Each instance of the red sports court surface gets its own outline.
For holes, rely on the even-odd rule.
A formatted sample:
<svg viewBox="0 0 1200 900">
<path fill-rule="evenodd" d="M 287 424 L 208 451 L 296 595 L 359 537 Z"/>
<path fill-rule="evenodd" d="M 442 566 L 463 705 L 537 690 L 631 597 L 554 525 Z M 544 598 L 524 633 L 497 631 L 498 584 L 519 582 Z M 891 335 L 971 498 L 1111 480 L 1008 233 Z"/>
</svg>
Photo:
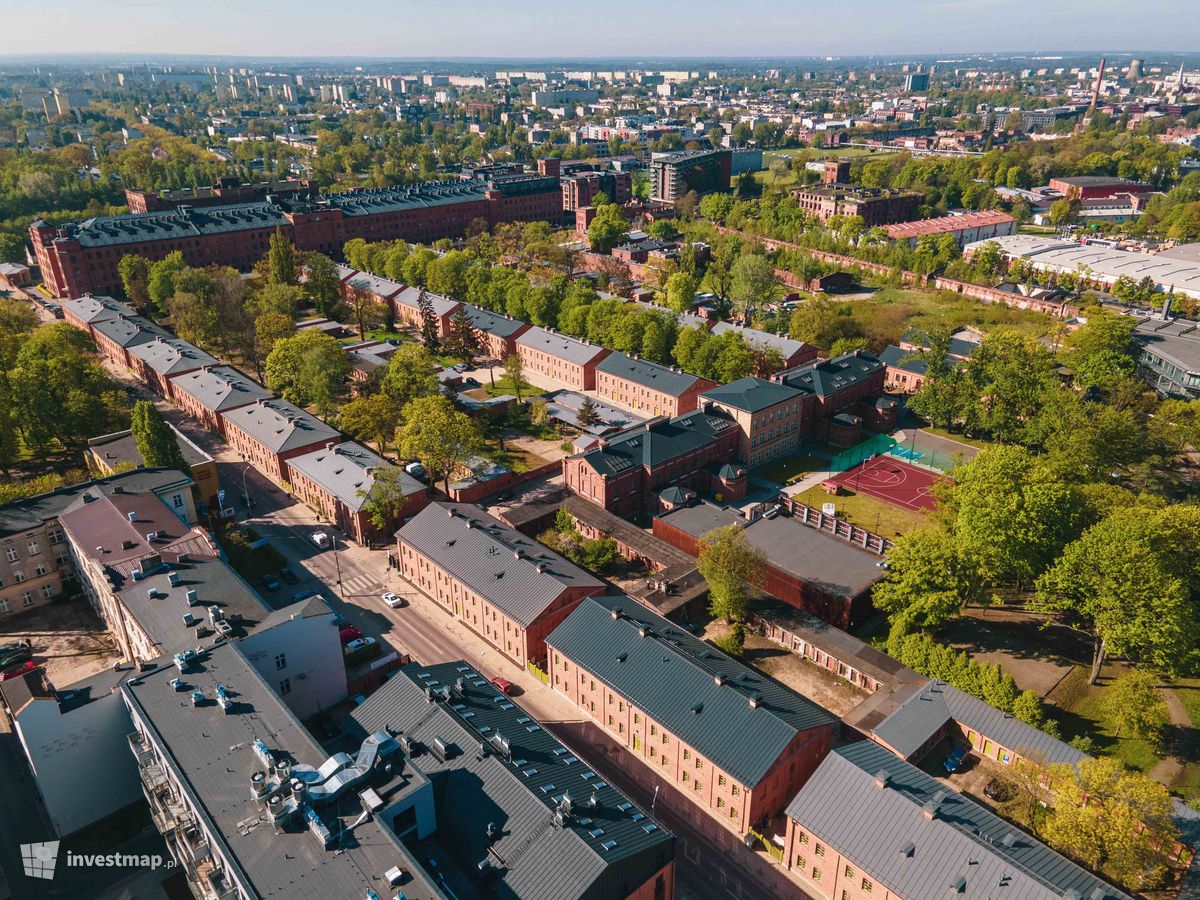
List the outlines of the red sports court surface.
<svg viewBox="0 0 1200 900">
<path fill-rule="evenodd" d="M 914 510 L 933 511 L 936 507 L 936 501 L 930 490 L 940 477 L 934 472 L 914 466 L 884 453 L 843 473 L 830 481 L 853 491 L 867 494 L 898 506 Z"/>
</svg>

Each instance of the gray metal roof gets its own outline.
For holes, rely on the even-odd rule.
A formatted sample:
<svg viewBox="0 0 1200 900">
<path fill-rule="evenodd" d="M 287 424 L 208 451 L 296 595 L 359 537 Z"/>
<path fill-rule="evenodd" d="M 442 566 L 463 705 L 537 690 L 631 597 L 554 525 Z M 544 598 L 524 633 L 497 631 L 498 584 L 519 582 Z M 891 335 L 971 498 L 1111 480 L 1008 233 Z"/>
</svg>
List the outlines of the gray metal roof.
<svg viewBox="0 0 1200 900">
<path fill-rule="evenodd" d="M 738 781 L 751 788 L 760 782 L 797 734 L 805 730 L 833 725 L 837 718 L 813 702 L 735 660 L 626 596 L 587 597 L 546 639 L 547 644 L 567 656 Z M 750 704 L 754 694 L 761 698 L 757 708 Z M 717 683 L 716 674 L 724 675 L 722 685 Z"/>
<path fill-rule="evenodd" d="M 282 207 L 266 202 L 255 202 L 198 208 L 183 207 L 166 211 L 98 217 L 63 226 L 64 237 L 78 239 L 83 247 L 95 247 L 163 240 L 179 240 L 203 235 L 288 226 Z"/>
<path fill-rule="evenodd" d="M 665 522 L 698 539 L 716 528 L 732 524 L 741 525 L 750 544 L 762 552 L 771 566 L 791 574 L 833 596 L 852 598 L 859 596 L 882 576 L 878 557 L 850 543 L 782 514 L 772 518 L 761 517 L 749 523 L 732 511 L 706 502 L 695 506 L 673 510 L 659 517 Z"/>
<path fill-rule="evenodd" d="M 785 360 L 805 348 L 805 342 L 793 339 L 786 336 L 763 331 L 723 321 L 715 324 L 712 329 L 713 333 L 719 335 L 729 332 L 737 332 L 749 346 L 762 345 L 775 348 L 780 351 Z"/>
<path fill-rule="evenodd" d="M 578 365 L 584 365 L 594 360 L 599 356 L 609 352 L 602 346 L 578 340 L 556 332 L 552 332 L 540 327 L 533 327 L 516 339 L 517 345 L 537 350 Z"/>
<path fill-rule="evenodd" d="M 177 470 L 164 468 L 145 468 L 116 474 L 105 478 L 89 480 L 0 506 L 0 537 L 31 529 L 100 497 L 123 491 L 132 494 L 147 492 L 166 492 L 190 486 L 193 482 L 190 476 Z"/>
<path fill-rule="evenodd" d="M 404 285 L 376 275 L 366 272 L 350 270 L 354 273 L 343 279 L 345 284 L 355 289 L 371 293 L 382 298 L 387 299 L 404 289 Z"/>
<path fill-rule="evenodd" d="M 971 900 L 1058 900 L 1069 897 L 1091 900 L 1117 900 L 1128 896 L 938 780 L 907 763 L 873 742 L 864 741 L 832 750 L 788 806 L 787 814 L 818 840 L 834 848 L 870 878 L 897 896 L 916 898 L 953 896 Z M 799 846 L 803 855 L 813 852 L 811 844 Z"/>
<path fill-rule="evenodd" d="M 265 768 L 252 746 L 260 738 L 274 756 L 289 757 L 293 763 L 318 767 L 329 757 L 248 662 L 237 642 L 226 642 L 211 649 L 183 676 L 168 664 L 124 682 L 121 689 L 136 716 L 148 724 L 153 742 L 167 755 L 168 766 L 222 845 L 221 854 L 229 859 L 257 897 L 287 897 L 291 900 L 327 900 L 334 897 L 366 897 L 369 888 L 391 897 L 385 873 L 396 865 L 413 875 L 402 887 L 407 897 L 419 900 L 444 896 L 398 840 L 378 821 L 370 817 L 353 829 L 353 838 L 325 849 L 308 829 L 278 830 L 258 822 L 262 811 L 250 795 L 250 775 Z M 355 791 L 349 791 L 335 804 L 316 809 L 323 823 L 335 834 L 349 828 L 364 811 Z M 203 690 L 210 702 L 196 708 L 168 683 L 179 675 L 191 688 Z M 218 684 L 224 684 L 236 703 L 230 713 L 212 701 Z"/>
<path fill-rule="evenodd" d="M 525 322 L 468 304 L 464 304 L 466 315 L 474 329 L 506 339 L 529 327 Z"/>
<path fill-rule="evenodd" d="M 135 468 L 144 466 L 144 460 L 137 448 L 136 441 L 130 429 L 90 439 L 88 443 L 88 449 L 111 466 L 115 467 L 123 463 L 130 463 Z M 175 437 L 184 460 L 190 466 L 212 461 L 212 457 L 204 452 L 172 425 L 167 423 Z"/>
<path fill-rule="evenodd" d="M 405 497 L 422 492 L 427 488 L 404 471 L 356 442 L 348 441 L 334 445 L 332 449 L 323 448 L 288 460 L 288 466 L 301 472 L 326 489 L 351 509 L 360 511 L 375 483 L 374 473 L 385 468 L 395 470 Z"/>
<path fill-rule="evenodd" d="M 451 572 L 471 589 L 524 627 L 534 622 L 541 613 L 566 590 L 580 587 L 600 591 L 603 586 L 599 580 L 539 543 L 502 523 L 475 505 L 432 502 L 397 532 L 397 538 Z"/>
<path fill-rule="evenodd" d="M 194 398 L 207 409 L 218 412 L 244 405 L 263 399 L 274 397 L 273 393 L 229 366 L 211 366 L 173 378 L 173 386 Z"/>
<path fill-rule="evenodd" d="M 459 301 L 449 297 L 427 291 L 425 291 L 425 295 L 432 308 L 434 315 L 439 317 L 452 313 L 461 305 Z M 395 302 L 415 309 L 419 308 L 421 289 L 416 287 L 407 287 L 392 299 Z"/>
<path fill-rule="evenodd" d="M 908 756 L 920 749 L 939 728 L 951 719 L 1004 747 L 1026 757 L 1045 764 L 1074 764 L 1089 757 L 1068 744 L 944 682 L 929 679 L 924 685 L 915 685 L 899 698 L 899 705 L 872 730 L 875 735 L 904 756 Z"/>
<path fill-rule="evenodd" d="M 597 371 L 641 385 L 674 397 L 681 396 L 701 380 L 696 376 L 683 372 L 677 372 L 664 366 L 642 359 L 635 359 L 623 353 L 615 352 L 610 354 L 597 365 Z"/>
<path fill-rule="evenodd" d="M 753 376 L 747 376 L 735 381 L 706 390 L 701 396 L 702 399 L 712 400 L 738 410 L 755 413 L 775 405 L 804 395 L 803 391 Z"/>
<path fill-rule="evenodd" d="M 280 452 L 322 441 L 338 442 L 343 438 L 339 432 L 285 400 L 275 398 L 265 400 L 223 413 L 226 420 L 239 428 L 273 451 Z"/>
<path fill-rule="evenodd" d="M 63 310 L 71 312 L 74 316 L 88 324 L 115 319 L 119 316 L 136 316 L 136 310 L 127 304 L 107 296 L 93 296 L 89 295 L 77 299 L 60 301 L 60 305 Z"/>
<path fill-rule="evenodd" d="M 122 316 L 117 318 L 98 321 L 93 324 L 94 331 L 106 337 L 122 348 L 128 348 L 152 341 L 160 337 L 171 338 L 171 334 L 145 317 L 136 316 Z"/>
<path fill-rule="evenodd" d="M 218 365 L 219 361 L 201 349 L 179 338 L 162 338 L 129 348 L 130 355 L 141 360 L 153 370 L 163 375 L 189 372 L 201 367 Z"/>
<path fill-rule="evenodd" d="M 362 736 L 384 728 L 404 732 L 427 748 L 436 737 L 457 749 L 444 763 L 424 749 L 413 763 L 433 782 L 437 806 L 437 842 L 471 878 L 472 895 L 554 900 L 596 896 L 628 896 L 674 855 L 674 836 L 586 766 L 525 711 L 464 662 L 453 662 L 430 666 L 408 665 L 353 711 L 347 728 Z M 500 884 L 479 882 L 475 865 L 490 853 L 508 863 L 501 871 Z M 554 823 L 554 811 L 564 794 L 571 799 L 572 813 L 562 827 Z M 451 688 L 449 700 L 430 703 L 425 688 Z M 489 842 L 485 832 L 489 821 L 503 829 L 498 841 Z M 481 742 L 488 742 L 488 753 L 479 753 Z M 507 744 L 507 753 L 498 745 L 501 737 Z"/>
</svg>

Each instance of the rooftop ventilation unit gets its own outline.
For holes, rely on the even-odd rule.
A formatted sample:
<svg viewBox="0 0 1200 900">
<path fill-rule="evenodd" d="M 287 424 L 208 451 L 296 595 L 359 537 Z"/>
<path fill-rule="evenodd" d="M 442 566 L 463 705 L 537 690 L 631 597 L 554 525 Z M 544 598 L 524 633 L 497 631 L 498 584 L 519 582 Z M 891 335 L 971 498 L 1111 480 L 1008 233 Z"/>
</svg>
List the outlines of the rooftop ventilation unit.
<svg viewBox="0 0 1200 900">
<path fill-rule="evenodd" d="M 176 677 L 170 680 L 169 683 L 173 690 L 177 692 L 185 690 L 187 686 L 183 679 Z"/>
<path fill-rule="evenodd" d="M 887 769 L 881 769 L 876 774 L 873 782 L 875 787 L 879 789 L 887 788 L 890 776 Z"/>
<path fill-rule="evenodd" d="M 175 587 L 180 584 L 180 575 L 176 572 L 170 572 L 168 575 L 168 582 L 170 586 Z"/>
<path fill-rule="evenodd" d="M 432 755 L 440 762 L 444 763 L 450 759 L 453 755 L 450 747 L 444 739 L 440 737 L 435 737 L 431 742 L 429 748 Z"/>
<path fill-rule="evenodd" d="M 200 601 L 198 596 L 198 592 L 194 589 L 190 589 L 185 593 L 185 598 L 189 607 L 200 605 Z"/>
<path fill-rule="evenodd" d="M 191 702 L 193 707 L 197 707 L 201 705 L 205 702 L 205 696 L 203 690 L 197 689 L 191 693 Z"/>
<path fill-rule="evenodd" d="M 216 689 L 216 700 L 226 714 L 232 713 L 234 706 L 234 701 L 228 695 L 227 690 L 225 685 L 219 684 Z"/>
<path fill-rule="evenodd" d="M 411 758 L 415 757 L 419 752 L 420 746 L 419 742 L 406 733 L 400 732 L 395 737 L 398 744 L 405 755 Z"/>
</svg>

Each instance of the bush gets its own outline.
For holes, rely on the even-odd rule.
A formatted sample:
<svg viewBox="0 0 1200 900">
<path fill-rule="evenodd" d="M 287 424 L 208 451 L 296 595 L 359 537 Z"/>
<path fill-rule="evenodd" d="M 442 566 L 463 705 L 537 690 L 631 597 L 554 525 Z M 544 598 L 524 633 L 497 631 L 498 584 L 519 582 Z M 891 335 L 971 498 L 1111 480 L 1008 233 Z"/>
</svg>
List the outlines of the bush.
<svg viewBox="0 0 1200 900">
<path fill-rule="evenodd" d="M 740 657 L 744 651 L 745 629 L 741 622 L 737 622 L 733 626 L 729 634 L 713 639 L 712 644 L 733 658 Z"/>
</svg>

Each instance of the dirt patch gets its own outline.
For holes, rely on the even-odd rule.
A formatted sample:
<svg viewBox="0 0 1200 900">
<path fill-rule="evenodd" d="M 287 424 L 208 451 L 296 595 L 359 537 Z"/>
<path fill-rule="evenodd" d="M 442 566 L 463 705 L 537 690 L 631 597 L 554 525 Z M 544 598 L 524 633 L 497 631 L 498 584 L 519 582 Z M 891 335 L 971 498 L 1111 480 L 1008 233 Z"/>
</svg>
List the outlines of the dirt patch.
<svg viewBox="0 0 1200 900">
<path fill-rule="evenodd" d="M 977 661 L 998 664 L 1015 679 L 1021 690 L 1032 690 L 1045 698 L 1066 676 L 1077 662 L 1086 664 L 1090 656 L 1078 633 L 1061 626 L 1043 627 L 1046 619 L 1016 609 L 1005 607 L 972 608 L 965 609 L 962 616 L 942 629 L 938 637 L 957 649 L 963 649 Z"/>
<path fill-rule="evenodd" d="M 100 619 L 84 599 L 80 597 L 38 608 L 0 623 L 0 641 L 5 643 L 30 640 L 34 662 L 43 666 L 50 681 L 57 687 L 62 688 L 111 667 L 120 657 L 113 641 Z"/>
<path fill-rule="evenodd" d="M 759 670 L 839 717 L 843 716 L 862 701 L 868 695 L 849 683 L 796 654 L 767 639 L 748 631 L 745 637 L 745 651 L 740 661 Z M 722 622 L 714 620 L 709 622 L 699 636 L 706 640 L 713 640 L 729 633 L 729 627 Z"/>
</svg>

